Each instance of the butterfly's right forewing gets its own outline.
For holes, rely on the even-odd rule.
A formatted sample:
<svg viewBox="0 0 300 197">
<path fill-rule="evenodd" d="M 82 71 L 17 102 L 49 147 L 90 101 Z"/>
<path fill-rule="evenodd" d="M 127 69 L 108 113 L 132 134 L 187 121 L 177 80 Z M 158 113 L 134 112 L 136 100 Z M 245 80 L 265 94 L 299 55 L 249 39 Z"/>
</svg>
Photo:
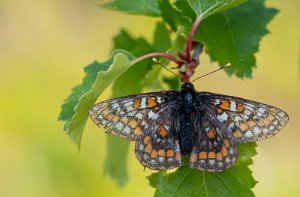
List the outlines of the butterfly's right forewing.
<svg viewBox="0 0 300 197">
<path fill-rule="evenodd" d="M 225 135 L 227 135 L 233 139 L 237 143 L 246 143 L 256 141 L 274 136 L 276 134 L 285 126 L 288 121 L 288 117 L 287 113 L 282 110 L 272 106 L 265 104 L 241 98 L 237 97 L 229 96 L 206 92 L 199 92 L 198 99 L 201 103 L 207 116 L 209 116 L 211 120 L 214 124 L 219 125 Z"/>
</svg>

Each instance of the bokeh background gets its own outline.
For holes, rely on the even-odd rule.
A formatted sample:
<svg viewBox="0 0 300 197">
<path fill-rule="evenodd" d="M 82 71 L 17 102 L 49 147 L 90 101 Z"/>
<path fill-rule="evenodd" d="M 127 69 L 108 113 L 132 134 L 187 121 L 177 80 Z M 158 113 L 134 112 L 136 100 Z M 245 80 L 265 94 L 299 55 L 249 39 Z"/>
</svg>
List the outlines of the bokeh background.
<svg viewBox="0 0 300 197">
<path fill-rule="evenodd" d="M 105 156 L 105 133 L 88 121 L 83 137 L 81 151 L 79 152 L 62 130 L 63 123 L 57 121 L 60 106 L 74 85 L 80 83 L 83 76 L 83 67 L 96 59 L 103 62 L 108 56 L 112 47 L 112 37 L 117 34 L 121 26 L 126 27 L 134 36 L 142 36 L 151 41 L 156 19 L 145 17 L 132 16 L 99 8 L 95 4 L 105 2 L 100 0 L 13 0 L 0 0 L 0 193 L 2 197 L 27 196 L 152 196 L 154 190 L 149 186 L 145 177 L 150 174 L 150 170 L 143 171 L 143 168 L 135 158 L 131 144 L 129 156 L 129 173 L 130 179 L 127 185 L 121 189 L 108 177 L 103 176 L 103 163 Z M 280 12 L 270 24 L 268 29 L 273 33 L 263 38 L 257 58 L 258 68 L 254 70 L 253 80 L 241 80 L 234 77 L 228 78 L 224 72 L 219 72 L 196 82 L 197 89 L 244 97 L 274 105 L 286 110 L 290 116 L 290 121 L 282 132 L 270 139 L 258 142 L 258 155 L 254 157 L 254 163 L 251 167 L 258 182 L 254 190 L 257 196 L 299 196 L 300 168 L 300 111 L 299 22 L 300 16 L 299 12 L 300 2 L 296 0 L 269 0 L 266 5 L 278 8 Z M 211 63 L 204 54 L 197 74 L 204 73 L 218 67 Z M 102 97 L 109 96 L 109 90 Z"/>
</svg>

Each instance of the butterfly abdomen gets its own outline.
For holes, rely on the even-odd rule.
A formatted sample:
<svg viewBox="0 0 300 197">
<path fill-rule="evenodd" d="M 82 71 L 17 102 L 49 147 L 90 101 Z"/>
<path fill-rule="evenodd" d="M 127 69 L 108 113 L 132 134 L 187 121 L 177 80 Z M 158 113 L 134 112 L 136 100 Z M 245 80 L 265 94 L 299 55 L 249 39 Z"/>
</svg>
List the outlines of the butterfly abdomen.
<svg viewBox="0 0 300 197">
<path fill-rule="evenodd" d="M 194 126 L 193 122 L 192 117 L 185 114 L 186 115 L 181 115 L 179 121 L 180 119 L 180 131 L 179 144 L 181 153 L 185 155 L 185 154 L 189 154 L 192 150 L 192 148 L 193 142 L 192 144 L 193 138 L 193 134 Z"/>
<path fill-rule="evenodd" d="M 187 83 L 183 85 L 181 92 L 182 101 L 181 105 L 181 112 L 179 115 L 179 119 L 180 129 L 179 133 L 180 137 L 179 143 L 181 152 L 183 154 L 189 154 L 192 150 L 193 143 L 194 123 L 194 118 L 192 115 L 194 108 L 194 99 L 195 91 L 192 85 Z"/>
</svg>

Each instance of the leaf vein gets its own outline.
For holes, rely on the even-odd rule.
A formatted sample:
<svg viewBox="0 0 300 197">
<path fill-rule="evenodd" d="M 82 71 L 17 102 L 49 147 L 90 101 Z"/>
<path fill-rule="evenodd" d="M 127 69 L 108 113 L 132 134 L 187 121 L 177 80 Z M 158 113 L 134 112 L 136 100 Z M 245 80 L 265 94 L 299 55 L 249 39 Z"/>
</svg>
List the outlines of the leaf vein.
<svg viewBox="0 0 300 197">
<path fill-rule="evenodd" d="M 193 170 L 191 167 L 190 170 L 187 174 L 186 172 L 186 174 L 181 181 L 176 189 L 176 192 L 175 190 L 174 195 L 176 195 L 179 190 L 180 186 L 184 183 L 185 179 L 193 172 Z"/>
</svg>

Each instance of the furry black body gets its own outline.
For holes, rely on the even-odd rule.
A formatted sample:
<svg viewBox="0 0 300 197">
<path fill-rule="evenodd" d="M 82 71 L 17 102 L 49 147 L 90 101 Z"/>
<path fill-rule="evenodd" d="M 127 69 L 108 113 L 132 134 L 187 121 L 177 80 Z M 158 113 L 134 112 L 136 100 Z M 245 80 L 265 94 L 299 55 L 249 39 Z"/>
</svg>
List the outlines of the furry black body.
<svg viewBox="0 0 300 197">
<path fill-rule="evenodd" d="M 181 153 L 185 155 L 190 153 L 192 151 L 194 134 L 195 134 L 194 129 L 195 115 L 194 117 L 195 109 L 194 105 L 195 99 L 195 97 L 196 93 L 194 87 L 191 83 L 186 83 L 182 85 L 180 92 L 180 96 L 181 106 L 178 112 L 178 116 L 179 130 L 177 133 L 179 136 L 179 144 L 181 152 Z"/>
</svg>

